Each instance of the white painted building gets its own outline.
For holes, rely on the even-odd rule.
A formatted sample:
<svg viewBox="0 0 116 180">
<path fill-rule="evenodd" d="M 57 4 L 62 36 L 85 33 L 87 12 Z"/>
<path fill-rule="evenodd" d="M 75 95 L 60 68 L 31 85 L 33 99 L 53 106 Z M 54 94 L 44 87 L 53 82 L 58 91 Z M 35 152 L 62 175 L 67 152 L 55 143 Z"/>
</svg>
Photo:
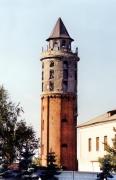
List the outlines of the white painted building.
<svg viewBox="0 0 116 180">
<path fill-rule="evenodd" d="M 116 127 L 116 110 L 114 110 L 107 112 L 107 113 L 100 116 L 87 122 L 78 125 L 77 135 L 78 139 L 78 151 L 77 153 L 78 155 L 79 171 L 88 171 L 95 172 L 100 171 L 98 160 L 99 157 L 103 157 L 106 154 L 104 142 L 105 142 L 112 146 L 112 138 L 114 138 L 114 134 L 113 127 Z"/>
</svg>

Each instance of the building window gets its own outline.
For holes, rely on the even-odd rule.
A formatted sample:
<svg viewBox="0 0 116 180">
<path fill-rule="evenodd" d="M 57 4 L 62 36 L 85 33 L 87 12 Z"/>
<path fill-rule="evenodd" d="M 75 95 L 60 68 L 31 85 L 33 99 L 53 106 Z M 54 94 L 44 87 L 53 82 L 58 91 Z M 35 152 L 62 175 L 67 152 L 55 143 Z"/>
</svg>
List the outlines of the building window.
<svg viewBox="0 0 116 180">
<path fill-rule="evenodd" d="M 58 44 L 55 40 L 54 45 L 53 49 L 55 50 L 58 50 Z"/>
<path fill-rule="evenodd" d="M 63 81 L 63 90 L 65 93 L 68 89 L 68 82 L 67 81 Z"/>
<path fill-rule="evenodd" d="M 68 68 L 68 62 L 67 61 L 63 61 L 63 68 Z"/>
<path fill-rule="evenodd" d="M 65 122 L 67 122 L 67 120 L 68 119 L 64 118 L 62 120 L 63 124 Z"/>
<path fill-rule="evenodd" d="M 49 79 L 53 79 L 54 77 L 54 70 L 50 70 Z"/>
<path fill-rule="evenodd" d="M 69 146 L 67 144 L 63 144 L 61 145 L 63 148 L 67 148 Z"/>
<path fill-rule="evenodd" d="M 96 151 L 99 151 L 99 137 L 96 137 Z"/>
<path fill-rule="evenodd" d="M 42 83 L 42 93 L 44 89 L 44 83 Z"/>
<path fill-rule="evenodd" d="M 66 69 L 67 70 L 63 70 L 63 77 L 64 79 L 68 79 L 68 70 Z"/>
<path fill-rule="evenodd" d="M 44 72 L 42 70 L 42 80 L 44 80 Z"/>
<path fill-rule="evenodd" d="M 50 63 L 50 67 L 54 67 L 54 62 L 52 60 Z"/>
<path fill-rule="evenodd" d="M 77 80 L 77 71 L 75 71 L 75 80 Z"/>
<path fill-rule="evenodd" d="M 43 156 L 44 152 L 44 145 L 42 143 L 41 149 L 41 153 Z"/>
<path fill-rule="evenodd" d="M 44 62 L 42 62 L 42 70 L 44 67 Z"/>
<path fill-rule="evenodd" d="M 62 40 L 62 47 L 65 47 L 66 45 L 66 40 Z"/>
<path fill-rule="evenodd" d="M 54 82 L 51 82 L 50 80 L 49 85 L 49 90 L 52 91 L 54 90 Z"/>
<path fill-rule="evenodd" d="M 104 150 L 106 150 L 107 144 L 107 136 L 104 136 Z"/>
<path fill-rule="evenodd" d="M 44 130 L 44 120 L 42 120 L 42 130 Z"/>
<path fill-rule="evenodd" d="M 90 152 L 92 149 L 92 141 L 90 137 L 88 140 L 88 151 Z"/>
</svg>

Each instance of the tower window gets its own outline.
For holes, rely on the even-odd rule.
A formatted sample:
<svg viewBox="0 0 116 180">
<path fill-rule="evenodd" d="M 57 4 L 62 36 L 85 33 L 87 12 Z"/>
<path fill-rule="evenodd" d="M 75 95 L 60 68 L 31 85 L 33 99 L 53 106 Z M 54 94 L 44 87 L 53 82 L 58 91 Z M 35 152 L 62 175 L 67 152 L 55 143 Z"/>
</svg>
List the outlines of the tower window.
<svg viewBox="0 0 116 180">
<path fill-rule="evenodd" d="M 99 151 L 99 137 L 96 137 L 96 151 Z"/>
<path fill-rule="evenodd" d="M 75 80 L 77 80 L 77 71 L 75 71 Z"/>
<path fill-rule="evenodd" d="M 63 90 L 65 93 L 68 89 L 68 82 L 67 81 L 63 81 Z"/>
<path fill-rule="evenodd" d="M 41 150 L 41 154 L 44 154 L 44 145 L 42 144 Z"/>
<path fill-rule="evenodd" d="M 67 148 L 69 146 L 67 144 L 63 144 L 61 145 L 63 148 Z"/>
<path fill-rule="evenodd" d="M 58 43 L 56 42 L 54 42 L 54 50 L 58 50 Z"/>
<path fill-rule="evenodd" d="M 62 120 L 63 124 L 65 122 L 67 122 L 67 120 L 68 119 L 64 118 Z"/>
<path fill-rule="evenodd" d="M 44 80 L 44 72 L 42 70 L 42 80 Z"/>
<path fill-rule="evenodd" d="M 42 68 L 44 68 L 44 62 L 42 62 Z"/>
<path fill-rule="evenodd" d="M 54 83 L 50 81 L 49 84 L 49 90 L 52 91 L 54 90 Z"/>
<path fill-rule="evenodd" d="M 53 43 L 54 47 L 57 47 L 58 45 L 57 41 L 54 41 Z"/>
<path fill-rule="evenodd" d="M 54 70 L 50 70 L 49 79 L 53 79 L 54 77 Z"/>
<path fill-rule="evenodd" d="M 53 67 L 54 66 L 54 62 L 52 60 L 50 63 L 50 67 Z"/>
<path fill-rule="evenodd" d="M 63 71 L 63 77 L 64 79 L 68 79 L 68 70 L 67 69 Z"/>
<path fill-rule="evenodd" d="M 68 68 L 68 62 L 67 61 L 63 61 L 63 68 Z"/>
<path fill-rule="evenodd" d="M 65 47 L 66 45 L 66 41 L 64 40 L 62 40 L 62 47 Z"/>
<path fill-rule="evenodd" d="M 104 136 L 104 150 L 106 150 L 107 144 L 107 136 Z"/>
<path fill-rule="evenodd" d="M 42 83 L 42 93 L 44 88 L 44 83 Z"/>
<path fill-rule="evenodd" d="M 42 120 L 42 130 L 44 130 L 44 120 Z"/>
<path fill-rule="evenodd" d="M 92 141 L 90 137 L 88 140 L 88 151 L 90 152 L 92 149 Z"/>
</svg>

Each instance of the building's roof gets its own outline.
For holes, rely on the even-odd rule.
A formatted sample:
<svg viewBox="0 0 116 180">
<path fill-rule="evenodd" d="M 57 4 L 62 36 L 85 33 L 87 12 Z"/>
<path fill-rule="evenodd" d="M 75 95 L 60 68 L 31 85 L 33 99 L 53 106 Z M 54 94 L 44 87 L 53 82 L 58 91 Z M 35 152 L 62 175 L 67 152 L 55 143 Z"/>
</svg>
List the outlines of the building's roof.
<svg viewBox="0 0 116 180">
<path fill-rule="evenodd" d="M 106 113 L 102 115 L 88 121 L 80 124 L 77 126 L 78 128 L 83 127 L 94 125 L 96 125 L 100 123 L 106 123 L 112 121 L 116 121 L 116 110 L 113 110 L 109 111 Z"/>
<path fill-rule="evenodd" d="M 73 40 L 70 36 L 61 18 L 58 18 L 58 19 L 54 28 L 50 36 L 47 40 L 48 41 L 51 39 L 61 38 L 70 39 L 72 42 Z"/>
</svg>

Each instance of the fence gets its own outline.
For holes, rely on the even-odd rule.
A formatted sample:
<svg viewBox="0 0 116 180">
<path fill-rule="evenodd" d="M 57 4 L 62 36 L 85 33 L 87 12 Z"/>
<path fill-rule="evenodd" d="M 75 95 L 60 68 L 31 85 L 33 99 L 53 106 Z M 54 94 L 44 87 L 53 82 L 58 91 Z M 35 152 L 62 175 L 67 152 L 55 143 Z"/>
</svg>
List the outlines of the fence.
<svg viewBox="0 0 116 180">
<path fill-rule="evenodd" d="M 58 175 L 58 180 L 96 180 L 97 178 L 97 173 L 87 172 L 83 172 L 69 171 L 65 171 L 61 172 L 61 173 L 62 174 Z M 115 180 L 116 180 L 116 174 L 112 176 L 114 177 L 112 180 Z M 111 178 L 108 178 L 108 180 L 111 180 L 112 179 Z"/>
</svg>

